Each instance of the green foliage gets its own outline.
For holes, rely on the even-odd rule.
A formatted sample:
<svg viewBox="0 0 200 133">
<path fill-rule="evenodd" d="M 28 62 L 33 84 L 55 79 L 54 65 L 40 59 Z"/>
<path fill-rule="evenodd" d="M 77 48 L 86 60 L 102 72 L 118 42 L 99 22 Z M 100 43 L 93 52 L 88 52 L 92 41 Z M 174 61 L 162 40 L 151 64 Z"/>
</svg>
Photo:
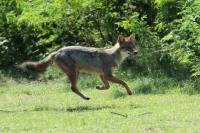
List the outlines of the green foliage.
<svg viewBox="0 0 200 133">
<path fill-rule="evenodd" d="M 200 74 L 200 63 L 196 63 L 196 64 L 192 66 L 193 75 L 192 73 L 192 75 L 193 77 L 198 76 L 199 78 Z"/>
<path fill-rule="evenodd" d="M 190 70 L 193 74 L 193 76 L 198 76 L 199 74 L 200 48 L 199 50 L 200 44 L 199 40 L 200 32 L 200 26 L 199 15 L 198 15 L 200 11 L 200 3 L 197 1 L 193 1 L 189 2 L 186 2 L 185 6 L 181 12 L 178 14 L 182 16 L 179 20 L 178 18 L 169 24 L 168 28 L 170 28 L 170 32 L 163 37 L 162 39 L 163 45 L 162 44 L 163 49 L 170 49 L 166 52 L 171 58 L 172 61 L 177 62 L 190 68 Z"/>
<path fill-rule="evenodd" d="M 122 68 L 126 68 L 130 69 L 134 67 L 137 71 L 145 73 L 151 73 L 156 71 L 167 70 L 168 73 L 177 73 L 173 70 L 178 70 L 183 71 L 188 70 L 192 76 L 200 76 L 199 59 L 200 54 L 199 45 L 200 41 L 199 36 L 200 31 L 199 22 L 199 0 L 193 0 L 189 1 L 181 0 L 178 1 L 174 0 L 137 0 L 133 1 L 129 0 L 123 0 L 119 1 L 113 0 L 76 0 L 72 1 L 58 0 L 34 0 L 29 1 L 23 0 L 0 0 L 0 7 L 0 67 L 4 69 L 15 64 L 23 62 L 25 60 L 38 60 L 46 56 L 53 51 L 63 46 L 76 45 L 103 47 L 108 47 L 116 42 L 116 39 L 119 34 L 128 35 L 132 33 L 136 33 L 136 44 L 140 51 L 139 57 L 134 58 L 130 58 L 124 63 Z"/>
<path fill-rule="evenodd" d="M 179 1 L 175 0 L 155 0 L 155 4 L 157 5 L 157 8 L 159 12 L 158 13 L 157 19 L 162 21 L 164 23 L 168 23 L 174 20 L 175 19 L 180 17 L 178 13 L 180 12 L 185 3 L 185 0 L 177 0 Z"/>
<path fill-rule="evenodd" d="M 131 33 L 135 33 L 136 35 L 136 37 L 140 38 L 136 41 L 138 41 L 137 44 L 142 47 L 152 47 L 158 44 L 158 38 L 156 37 L 156 33 L 151 31 L 151 28 L 150 27 L 145 20 L 146 16 L 144 16 L 141 18 L 139 18 L 139 13 L 136 12 L 134 13 L 125 20 L 124 20 L 117 24 L 120 26 L 127 30 L 127 31 Z"/>
</svg>

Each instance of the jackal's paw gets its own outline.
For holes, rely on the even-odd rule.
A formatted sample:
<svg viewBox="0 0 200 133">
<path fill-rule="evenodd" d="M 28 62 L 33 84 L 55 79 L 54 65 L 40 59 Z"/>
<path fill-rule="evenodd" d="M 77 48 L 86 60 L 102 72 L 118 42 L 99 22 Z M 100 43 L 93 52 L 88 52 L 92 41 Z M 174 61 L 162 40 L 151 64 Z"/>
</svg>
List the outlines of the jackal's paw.
<svg viewBox="0 0 200 133">
<path fill-rule="evenodd" d="M 100 86 L 96 86 L 96 89 L 101 89 L 101 87 Z"/>
<path fill-rule="evenodd" d="M 101 90 L 105 90 L 109 89 L 109 86 L 96 86 L 96 89 Z"/>
<path fill-rule="evenodd" d="M 84 97 L 85 100 L 90 100 L 90 97 Z"/>
<path fill-rule="evenodd" d="M 130 91 L 127 92 L 129 93 L 127 94 L 132 95 L 132 92 Z"/>
<path fill-rule="evenodd" d="M 100 90 L 104 90 L 106 88 L 102 86 L 96 86 L 96 89 Z"/>
</svg>

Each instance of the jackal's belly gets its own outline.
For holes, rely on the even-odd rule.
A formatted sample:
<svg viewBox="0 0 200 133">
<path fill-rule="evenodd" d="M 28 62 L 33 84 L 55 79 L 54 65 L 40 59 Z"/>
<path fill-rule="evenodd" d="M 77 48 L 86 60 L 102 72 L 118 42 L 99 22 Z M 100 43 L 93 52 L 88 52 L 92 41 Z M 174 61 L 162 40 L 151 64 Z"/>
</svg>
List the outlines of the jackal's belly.
<svg viewBox="0 0 200 133">
<path fill-rule="evenodd" d="M 77 66 L 78 71 L 88 73 L 101 74 L 103 74 L 103 69 L 101 68 L 88 67 L 84 66 Z"/>
</svg>

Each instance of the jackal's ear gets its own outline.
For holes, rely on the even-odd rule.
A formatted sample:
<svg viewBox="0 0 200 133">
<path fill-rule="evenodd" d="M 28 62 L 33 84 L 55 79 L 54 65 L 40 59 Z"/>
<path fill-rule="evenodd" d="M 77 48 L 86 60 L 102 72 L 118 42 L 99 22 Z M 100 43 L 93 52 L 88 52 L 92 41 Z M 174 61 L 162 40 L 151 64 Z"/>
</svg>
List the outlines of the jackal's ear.
<svg viewBox="0 0 200 133">
<path fill-rule="evenodd" d="M 123 45 L 125 41 L 125 37 L 121 35 L 119 35 L 118 38 L 117 42 L 118 41 L 121 46 L 122 43 Z"/>
<path fill-rule="evenodd" d="M 134 41 L 135 39 L 135 34 L 134 33 L 130 35 L 129 38 L 130 41 Z"/>
</svg>

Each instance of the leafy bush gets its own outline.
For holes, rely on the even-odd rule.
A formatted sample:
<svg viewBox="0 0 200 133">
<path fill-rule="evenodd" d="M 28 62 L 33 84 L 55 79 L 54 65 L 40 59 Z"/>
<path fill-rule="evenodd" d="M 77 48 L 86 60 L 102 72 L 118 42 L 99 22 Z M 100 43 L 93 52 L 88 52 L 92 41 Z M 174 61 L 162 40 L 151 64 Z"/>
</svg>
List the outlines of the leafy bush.
<svg viewBox="0 0 200 133">
<path fill-rule="evenodd" d="M 200 69 L 199 64 L 200 58 L 200 43 L 199 39 L 200 33 L 200 18 L 198 14 L 199 14 L 200 10 L 200 2 L 196 1 L 188 1 L 190 2 L 186 2 L 185 6 L 181 12 L 178 13 L 182 16 L 181 17 L 180 19 L 176 19 L 172 22 L 170 24 L 169 28 L 171 29 L 169 33 L 162 38 L 163 43 L 162 48 L 164 49 L 168 49 L 167 53 L 171 58 L 172 61 L 177 62 L 190 68 L 190 72 L 192 72 L 192 76 L 199 76 L 200 74 Z"/>
<path fill-rule="evenodd" d="M 184 7 L 185 1 L 186 0 L 178 0 L 180 1 L 174 0 L 155 0 L 155 2 L 158 12 L 157 18 L 158 20 L 164 22 L 162 23 L 167 23 L 171 22 L 175 19 L 180 18 L 180 15 L 178 14 L 182 9 L 183 5 Z"/>
<path fill-rule="evenodd" d="M 157 69 L 159 65 L 158 63 L 159 61 L 159 54 L 155 52 L 159 47 L 160 43 L 159 39 L 157 35 L 153 30 L 148 24 L 145 20 L 146 18 L 146 16 L 140 17 L 140 14 L 136 12 L 135 12 L 128 18 L 118 23 L 118 25 L 125 29 L 130 33 L 135 33 L 136 35 L 136 42 L 135 44 L 136 46 L 139 50 L 139 56 L 134 57 L 130 57 L 128 61 L 125 64 L 124 62 L 124 66 L 133 66 L 132 69 L 136 69 L 136 72 L 138 69 L 140 73 L 142 71 L 145 73 L 150 73 Z"/>
<path fill-rule="evenodd" d="M 133 1 L 129 0 L 122 0 L 118 1 L 114 0 L 76 0 L 72 1 L 60 0 L 34 0 L 29 1 L 23 0 L 0 0 L 0 7 L 0 68 L 7 69 L 17 63 L 21 63 L 25 60 L 38 60 L 44 57 L 53 51 L 63 46 L 76 45 L 103 47 L 109 47 L 116 42 L 116 39 L 119 34 L 128 35 L 132 33 L 136 33 L 136 45 L 139 50 L 139 54 L 135 57 L 131 57 L 123 63 L 121 69 L 125 69 L 132 74 L 129 74 L 129 79 L 133 78 L 133 74 L 139 75 L 145 75 L 159 72 L 165 70 L 173 76 L 178 75 L 176 71 L 179 70 L 182 76 L 181 78 L 190 74 L 194 77 L 200 76 L 200 51 L 199 47 L 200 43 L 199 39 L 200 33 L 199 21 L 200 3 L 198 0 L 192 0 L 188 1 L 182 0 L 177 1 L 175 0 L 137 0 Z M 146 78 L 144 86 L 138 84 L 141 92 L 145 91 L 153 92 L 157 83 L 157 79 L 153 80 L 153 85 Z M 88 79 L 88 86 L 94 86 L 95 82 L 90 83 Z M 48 73 L 46 78 L 55 77 Z M 165 84 L 165 83 L 158 81 L 158 84 Z M 59 77 L 59 74 L 54 76 Z"/>
</svg>

